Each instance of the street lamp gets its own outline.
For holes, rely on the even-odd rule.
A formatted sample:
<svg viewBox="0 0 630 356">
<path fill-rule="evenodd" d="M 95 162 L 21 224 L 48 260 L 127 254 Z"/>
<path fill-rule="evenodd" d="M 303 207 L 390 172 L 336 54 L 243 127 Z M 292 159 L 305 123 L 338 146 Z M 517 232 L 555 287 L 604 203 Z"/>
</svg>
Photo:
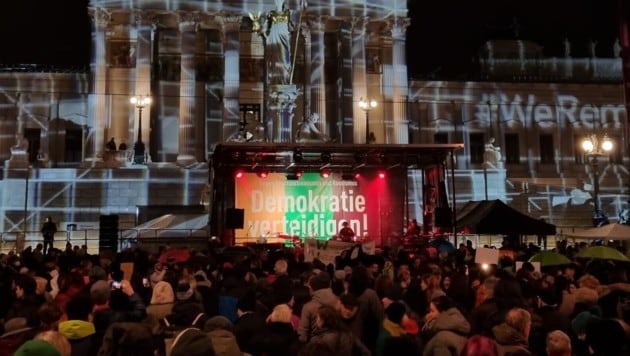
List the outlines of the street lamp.
<svg viewBox="0 0 630 356">
<path fill-rule="evenodd" d="M 369 112 L 375 108 L 376 108 L 378 104 L 376 100 L 372 99 L 365 100 L 361 97 L 359 101 L 359 107 L 365 112 L 366 116 L 366 127 L 365 144 L 369 144 L 371 140 L 370 138 L 369 121 Z"/>
<path fill-rule="evenodd" d="M 130 103 L 134 105 L 138 109 L 139 113 L 138 120 L 138 127 L 137 140 L 134 145 L 134 164 L 145 164 L 145 145 L 142 141 L 142 111 L 144 107 L 151 103 L 151 97 L 147 95 L 143 96 L 140 96 L 134 96 L 130 98 Z"/>
<path fill-rule="evenodd" d="M 594 134 L 592 134 L 582 139 L 582 148 L 590 166 L 593 174 L 593 198 L 594 204 L 593 223 L 596 227 L 606 220 L 605 214 L 601 211 L 599 201 L 599 167 L 600 157 L 607 156 L 614 148 L 613 142 L 607 135 L 603 135 L 601 138 Z"/>
</svg>

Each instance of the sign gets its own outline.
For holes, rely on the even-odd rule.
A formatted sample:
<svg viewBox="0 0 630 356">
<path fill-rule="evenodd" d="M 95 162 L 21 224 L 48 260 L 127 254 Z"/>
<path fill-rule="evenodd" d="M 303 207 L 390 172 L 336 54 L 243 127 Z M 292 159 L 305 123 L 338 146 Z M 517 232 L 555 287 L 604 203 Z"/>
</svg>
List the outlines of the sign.
<svg viewBox="0 0 630 356">
<path fill-rule="evenodd" d="M 346 242 L 331 240 L 326 241 L 313 239 L 307 239 L 304 243 L 304 254 L 306 262 L 311 262 L 315 259 L 320 259 L 324 264 L 335 263 L 336 256 L 340 256 L 343 251 L 351 249 L 357 243 Z M 360 244 L 365 254 L 374 255 L 376 246 L 374 241 L 368 241 Z M 352 252 L 358 254 L 358 250 Z M 353 257 L 357 257 L 355 254 Z"/>
<path fill-rule="evenodd" d="M 403 177 L 397 177 L 390 171 L 386 180 L 368 176 L 353 180 L 343 180 L 341 174 L 336 173 L 323 179 L 318 172 L 306 172 L 297 180 L 287 180 L 285 173 L 271 173 L 265 178 L 260 178 L 254 173 L 248 173 L 239 178 L 235 178 L 235 206 L 244 210 L 244 229 L 236 229 L 236 243 L 240 244 L 239 239 L 250 239 L 262 236 L 272 236 L 278 234 L 326 240 L 336 235 L 344 222 L 348 222 L 357 236 L 362 238 L 382 236 L 399 232 L 391 231 L 390 216 L 403 216 L 403 194 L 394 194 L 395 188 L 405 186 L 399 183 Z"/>
<path fill-rule="evenodd" d="M 484 264 L 498 264 L 499 258 L 499 250 L 495 249 L 487 248 L 477 248 L 475 255 L 475 263 Z"/>
</svg>

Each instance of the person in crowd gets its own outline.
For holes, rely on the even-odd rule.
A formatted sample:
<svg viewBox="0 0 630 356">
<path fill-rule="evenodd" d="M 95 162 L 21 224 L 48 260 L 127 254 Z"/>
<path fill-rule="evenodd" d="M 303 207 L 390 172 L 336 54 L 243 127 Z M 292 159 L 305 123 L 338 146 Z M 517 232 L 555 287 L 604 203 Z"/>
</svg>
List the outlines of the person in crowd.
<svg viewBox="0 0 630 356">
<path fill-rule="evenodd" d="M 170 356 L 215 356 L 215 352 L 211 340 L 206 333 L 197 328 L 190 327 L 183 330 L 177 334 L 169 348 L 170 352 Z"/>
<path fill-rule="evenodd" d="M 257 310 L 256 294 L 252 291 L 248 291 L 243 297 L 238 300 L 237 307 L 237 312 L 238 318 L 234 324 L 234 331 L 240 350 L 251 354 L 255 354 L 254 336 L 265 328 L 265 316 L 260 314 Z"/>
<path fill-rule="evenodd" d="M 19 347 L 12 356 L 31 356 L 35 355 L 42 356 L 62 356 L 61 352 L 54 345 L 47 341 L 40 339 L 33 339 L 26 342 Z"/>
<path fill-rule="evenodd" d="M 78 271 L 70 271 L 72 272 L 60 274 L 58 280 L 59 291 L 54 298 L 54 302 L 64 313 L 66 310 L 66 304 L 82 290 L 85 284 L 83 277 Z"/>
<path fill-rule="evenodd" d="M 346 242 L 352 242 L 355 236 L 355 233 L 353 229 L 352 229 L 347 221 L 342 222 L 342 228 L 339 230 L 338 235 L 340 240 Z"/>
<path fill-rule="evenodd" d="M 67 338 L 62 334 L 56 331 L 48 330 L 50 331 L 45 331 L 41 332 L 34 337 L 34 340 L 42 340 L 47 342 L 53 345 L 58 352 L 59 352 L 60 356 L 72 356 L 71 350 L 71 346 Z"/>
<path fill-rule="evenodd" d="M 300 321 L 303 306 L 307 303 L 312 299 L 310 289 L 307 285 L 298 284 L 293 287 L 292 293 L 293 297 L 289 304 L 290 304 L 292 309 L 291 322 L 293 328 L 297 331 Z"/>
<path fill-rule="evenodd" d="M 272 296 L 272 302 L 274 306 L 280 304 L 284 304 L 289 303 L 292 297 L 293 283 L 288 270 L 289 266 L 287 261 L 284 259 L 280 259 L 275 262 L 274 267 L 273 281 L 271 282 Z"/>
<path fill-rule="evenodd" d="M 372 281 L 368 271 L 362 264 L 354 267 L 348 281 L 348 293 L 354 295 L 359 303 L 359 309 L 355 318 L 355 322 L 361 327 L 354 327 L 352 330 L 355 336 L 363 342 L 367 347 L 372 348 L 375 346 L 375 341 L 378 336 L 378 332 L 381 324 L 384 318 L 384 310 L 383 305 L 375 290 L 372 287 Z"/>
<path fill-rule="evenodd" d="M 175 296 L 172 287 L 168 282 L 160 281 L 153 288 L 150 303 L 146 310 L 148 319 L 152 320 L 156 322 L 166 317 L 172 313 L 173 308 L 175 301 Z"/>
<path fill-rule="evenodd" d="M 492 328 L 495 339 L 497 343 L 500 355 L 525 356 L 532 355 L 528 347 L 528 340 L 532 323 L 531 315 L 527 310 L 520 308 L 511 308 L 506 314 L 504 322 Z"/>
<path fill-rule="evenodd" d="M 297 355 L 301 347 L 297 333 L 291 323 L 292 315 L 292 311 L 289 305 L 285 304 L 280 304 L 275 306 L 269 316 L 267 317 L 265 327 L 259 333 L 255 335 L 252 342 L 254 350 L 260 354 L 272 356 L 286 356 Z"/>
<path fill-rule="evenodd" d="M 430 310 L 425 317 L 425 323 L 423 330 L 425 344 L 424 348 L 423 355 L 427 356 L 434 355 L 459 355 L 464 346 L 471 328 L 469 323 L 459 310 L 456 307 L 454 302 L 448 296 L 440 296 L 433 299 L 430 304 Z"/>
<path fill-rule="evenodd" d="M 546 352 L 547 356 L 573 356 L 572 352 L 571 339 L 567 334 L 559 330 L 555 330 L 547 334 L 546 343 Z"/>
<path fill-rule="evenodd" d="M 467 339 L 461 352 L 459 356 L 499 356 L 496 342 L 492 339 L 488 337 L 481 335 L 474 335 Z"/>
<path fill-rule="evenodd" d="M 43 255 L 46 255 L 53 246 L 54 236 L 57 231 L 57 224 L 53 221 L 51 216 L 47 216 L 45 221 L 41 228 L 41 232 L 44 239 L 43 251 Z"/>
<path fill-rule="evenodd" d="M 21 346 L 26 342 L 34 337 L 39 332 L 36 328 L 28 325 L 27 317 L 17 317 L 7 320 L 3 325 L 4 333 L 0 337 L 0 356 L 10 356 Z"/>
<path fill-rule="evenodd" d="M 326 345 L 335 352 L 330 355 L 351 355 L 356 352 L 361 355 L 368 355 L 369 351 L 352 333 L 345 325 L 336 309 L 329 305 L 323 305 L 318 308 L 316 318 L 315 327 L 313 334 L 308 343 L 321 343 Z"/>
<path fill-rule="evenodd" d="M 217 356 L 227 356 L 240 355 L 242 354 L 240 350 L 233 331 L 233 325 L 230 320 L 222 316 L 214 316 L 206 321 L 204 328 L 204 332 L 206 332 L 211 341 L 214 351 Z"/>
<path fill-rule="evenodd" d="M 6 318 L 8 320 L 17 317 L 25 317 L 28 321 L 29 325 L 35 327 L 39 326 L 38 310 L 44 301 L 43 297 L 36 295 L 36 281 L 30 275 L 24 274 L 17 274 L 13 281 L 13 288 L 15 300 L 13 302 L 10 309 L 8 311 Z"/>
<path fill-rule="evenodd" d="M 409 335 L 408 335 L 404 326 L 404 319 L 407 318 L 406 313 L 406 308 L 402 303 L 394 301 L 385 308 L 385 318 L 382 323 L 376 343 L 375 349 L 373 354 L 377 356 L 397 354 L 402 350 L 414 351 L 411 353 L 403 353 L 406 354 L 420 354 L 417 342 Z"/>
<path fill-rule="evenodd" d="M 108 328 L 102 340 L 97 356 L 116 356 L 123 355 L 146 356 L 155 356 L 157 349 L 153 339 L 153 335 L 150 329 L 147 325 L 137 322 L 113 322 Z"/>
<path fill-rule="evenodd" d="M 67 338 L 71 346 L 72 356 L 93 355 L 98 351 L 95 346 L 97 343 L 93 341 L 93 336 L 96 332 L 94 324 L 91 321 L 92 307 L 92 301 L 87 296 L 79 295 L 68 301 L 66 311 L 67 320 L 59 323 L 59 332 Z"/>
<path fill-rule="evenodd" d="M 315 328 L 315 324 L 317 316 L 317 310 L 323 305 L 327 305 L 332 307 L 336 307 L 338 302 L 338 298 L 333 292 L 331 288 L 331 280 L 330 275 L 326 272 L 320 272 L 310 278 L 309 285 L 312 295 L 312 299 L 303 306 L 298 329 L 298 334 L 301 342 L 309 342 Z"/>
<path fill-rule="evenodd" d="M 63 313 L 55 303 L 47 302 L 42 304 L 38 311 L 38 318 L 40 321 L 40 331 L 54 330 L 58 330 L 58 325 L 64 313 Z"/>
<path fill-rule="evenodd" d="M 117 147 L 114 136 L 113 138 L 112 136 L 111 138 L 106 144 L 106 149 L 109 151 L 116 151 Z"/>
</svg>

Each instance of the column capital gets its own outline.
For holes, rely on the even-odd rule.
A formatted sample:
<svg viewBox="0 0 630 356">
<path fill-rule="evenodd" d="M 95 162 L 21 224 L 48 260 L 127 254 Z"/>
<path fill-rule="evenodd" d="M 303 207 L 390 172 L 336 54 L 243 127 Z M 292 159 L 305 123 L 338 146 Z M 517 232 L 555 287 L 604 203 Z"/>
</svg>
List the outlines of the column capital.
<svg viewBox="0 0 630 356">
<path fill-rule="evenodd" d="M 361 17 L 356 17 L 351 19 L 352 32 L 356 34 L 361 34 L 365 33 L 367 25 L 369 22 L 370 18 L 367 16 L 359 16 Z"/>
<path fill-rule="evenodd" d="M 150 26 L 154 26 L 158 18 L 156 14 L 152 11 L 137 10 L 133 10 L 132 15 L 134 20 L 133 22 L 136 27 Z"/>
<path fill-rule="evenodd" d="M 199 18 L 198 13 L 194 12 L 179 12 L 179 32 L 192 32 L 196 31 L 199 25 Z"/>
<path fill-rule="evenodd" d="M 235 31 L 239 31 L 241 24 L 242 20 L 242 16 L 238 14 L 224 12 L 215 18 L 220 25 L 223 31 L 227 31 L 231 32 Z"/>
<path fill-rule="evenodd" d="M 101 8 L 89 8 L 88 11 L 91 19 L 94 25 L 97 30 L 105 30 L 110 22 L 111 20 L 111 14 L 105 10 Z"/>
<path fill-rule="evenodd" d="M 309 28 L 314 32 L 325 32 L 326 28 L 327 21 L 329 17 L 330 16 L 324 15 L 308 15 L 306 18 L 306 22 Z"/>
<path fill-rule="evenodd" d="M 405 38 L 407 28 L 410 24 L 410 19 L 405 17 L 395 17 L 389 19 L 387 23 L 388 30 L 391 32 L 392 39 L 400 40 Z"/>
</svg>

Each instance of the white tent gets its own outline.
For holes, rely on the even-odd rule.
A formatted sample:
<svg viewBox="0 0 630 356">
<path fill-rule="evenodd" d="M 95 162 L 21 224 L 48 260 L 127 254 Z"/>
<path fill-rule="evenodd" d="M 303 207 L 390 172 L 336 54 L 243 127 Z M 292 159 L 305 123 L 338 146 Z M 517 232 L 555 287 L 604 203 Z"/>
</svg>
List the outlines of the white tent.
<svg viewBox="0 0 630 356">
<path fill-rule="evenodd" d="M 630 226 L 615 223 L 601 226 L 580 231 L 569 233 L 565 233 L 566 236 L 579 238 L 596 239 L 619 240 L 630 240 Z"/>
</svg>

